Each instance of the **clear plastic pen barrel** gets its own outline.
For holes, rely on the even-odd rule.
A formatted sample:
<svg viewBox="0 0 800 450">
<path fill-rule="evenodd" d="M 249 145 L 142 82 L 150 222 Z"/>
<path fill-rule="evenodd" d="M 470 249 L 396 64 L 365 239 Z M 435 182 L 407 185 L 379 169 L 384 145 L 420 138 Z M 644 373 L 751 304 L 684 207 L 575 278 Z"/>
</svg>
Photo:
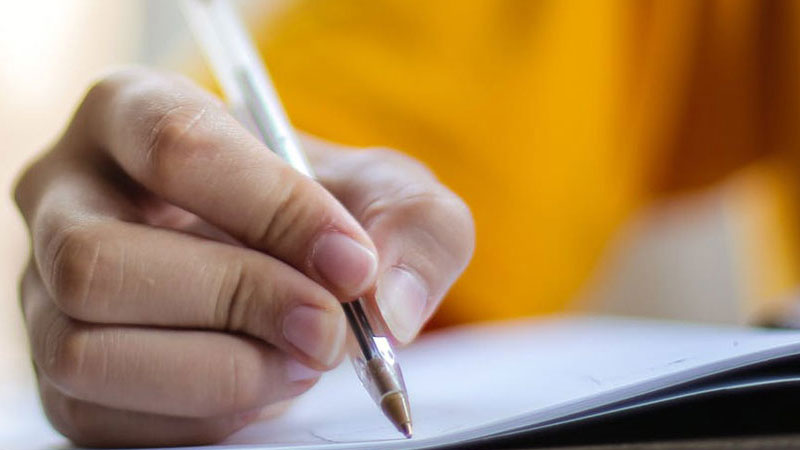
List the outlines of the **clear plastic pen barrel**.
<svg viewBox="0 0 800 450">
<path fill-rule="evenodd" d="M 183 9 L 190 26 L 203 49 L 230 106 L 235 116 L 273 151 L 299 172 L 313 179 L 314 173 L 292 128 L 269 78 L 268 73 L 245 29 L 229 2 L 224 0 L 182 0 Z M 386 337 L 375 335 L 362 301 L 359 299 L 342 304 L 350 324 L 351 337 L 357 344 L 351 354 L 359 378 L 366 389 L 392 423 L 407 437 L 411 437 L 412 431 L 409 404 L 404 381 L 389 341 Z"/>
<path fill-rule="evenodd" d="M 404 380 L 389 340 L 383 336 L 376 336 L 361 299 L 343 304 L 344 310 L 351 327 L 352 332 L 351 337 L 355 342 L 350 354 L 358 376 L 365 388 L 376 403 L 395 426 L 408 438 L 412 434 L 410 409 Z"/>
</svg>

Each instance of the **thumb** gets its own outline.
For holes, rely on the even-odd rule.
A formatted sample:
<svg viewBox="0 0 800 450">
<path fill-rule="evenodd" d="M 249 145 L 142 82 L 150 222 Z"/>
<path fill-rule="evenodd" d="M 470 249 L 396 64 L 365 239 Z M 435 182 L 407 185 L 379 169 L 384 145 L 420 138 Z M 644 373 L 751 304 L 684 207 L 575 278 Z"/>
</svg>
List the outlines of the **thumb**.
<svg viewBox="0 0 800 450">
<path fill-rule="evenodd" d="M 401 343 L 408 343 L 414 338 L 436 309 L 446 293 L 466 267 L 474 248 L 474 232 L 470 213 L 462 201 L 454 195 L 443 190 L 435 194 L 399 200 L 375 216 L 367 229 L 378 249 L 381 263 L 379 267 L 376 288 L 369 297 L 378 308 L 389 331 Z"/>
</svg>

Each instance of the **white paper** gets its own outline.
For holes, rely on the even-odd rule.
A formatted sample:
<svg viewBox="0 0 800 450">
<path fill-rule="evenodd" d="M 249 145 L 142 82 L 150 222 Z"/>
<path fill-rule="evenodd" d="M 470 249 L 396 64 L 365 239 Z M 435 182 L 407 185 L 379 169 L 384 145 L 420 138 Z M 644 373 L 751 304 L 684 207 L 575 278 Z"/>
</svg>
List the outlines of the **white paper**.
<svg viewBox="0 0 800 450">
<path fill-rule="evenodd" d="M 415 434 L 413 439 L 407 440 L 391 427 L 360 385 L 349 362 L 324 376 L 317 386 L 301 397 L 285 415 L 275 420 L 254 424 L 238 432 L 216 448 L 258 449 L 279 448 L 295 445 L 305 448 L 424 448 L 500 432 L 512 426 L 531 425 L 730 368 L 779 356 L 800 352 L 800 332 L 758 330 L 668 322 L 605 318 L 563 318 L 496 324 L 442 332 L 425 337 L 399 355 L 410 396 Z M 0 448 L 47 448 L 10 446 Z"/>
<path fill-rule="evenodd" d="M 414 418 L 415 437 L 410 440 L 401 439 L 364 392 L 348 365 L 343 365 L 297 402 L 287 415 L 275 421 L 253 425 L 232 436 L 226 445 L 262 444 L 251 448 L 268 448 L 299 444 L 315 448 L 377 448 L 422 448 L 505 430 L 509 425 L 532 424 L 604 404 L 703 375 L 777 355 L 800 351 L 800 333 L 793 332 L 693 325 L 683 323 L 602 318 L 575 318 L 539 321 L 527 321 L 470 328 L 430 336 L 400 354 Z"/>
</svg>

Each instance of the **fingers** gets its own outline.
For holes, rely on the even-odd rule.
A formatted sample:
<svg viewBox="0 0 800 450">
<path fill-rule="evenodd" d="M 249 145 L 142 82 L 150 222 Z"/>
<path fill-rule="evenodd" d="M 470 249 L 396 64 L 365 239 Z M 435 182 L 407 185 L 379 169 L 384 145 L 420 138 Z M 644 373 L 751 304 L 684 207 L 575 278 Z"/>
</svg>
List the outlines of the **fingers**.
<svg viewBox="0 0 800 450">
<path fill-rule="evenodd" d="M 80 110 L 76 121 L 88 129 L 87 142 L 96 148 L 105 149 L 128 175 L 161 198 L 192 212 L 229 233 L 249 246 L 279 258 L 323 284 L 344 299 L 360 294 L 372 285 L 377 267 L 376 251 L 369 237 L 343 206 L 319 184 L 298 173 L 254 138 L 214 100 L 198 88 L 185 81 L 142 70 L 132 70 L 115 75 L 98 84 L 90 93 Z"/>
<path fill-rule="evenodd" d="M 372 295 L 389 329 L 398 341 L 407 343 L 417 334 L 423 324 L 431 315 L 446 292 L 468 264 L 474 247 L 474 228 L 470 212 L 461 199 L 441 185 L 430 172 L 418 163 L 398 153 L 386 150 L 352 151 L 319 148 L 319 143 L 309 146 L 321 182 L 341 201 L 364 226 L 378 249 L 380 257 L 376 290 Z"/>
<path fill-rule="evenodd" d="M 30 200 L 32 191 L 43 184 L 30 177 L 20 184 L 21 201 L 31 228 L 37 264 L 50 296 L 62 311 L 74 318 L 89 322 L 204 328 L 242 332 L 274 345 L 315 369 L 332 368 L 341 358 L 346 327 L 345 319 L 335 297 L 319 285 L 279 260 L 252 250 L 160 228 L 124 222 L 116 218 L 131 218 L 136 209 L 117 187 L 84 165 L 77 166 L 46 178 L 47 188 L 41 191 L 38 202 Z M 31 170 L 32 177 L 52 166 L 50 161 L 38 170 Z"/>
<path fill-rule="evenodd" d="M 287 352 L 307 365 L 320 369 L 330 369 L 341 359 L 346 330 L 345 318 L 336 298 L 323 288 L 283 262 L 246 248 L 236 247 L 169 230 L 109 220 L 103 221 L 75 222 L 49 239 L 50 243 L 41 245 L 37 252 L 50 293 L 58 307 L 69 316 L 86 322 L 208 329 L 246 333 Z"/>
<path fill-rule="evenodd" d="M 154 414 L 201 418 L 230 415 L 252 410 L 296 396 L 309 388 L 320 375 L 280 352 L 253 339 L 222 333 L 88 324 L 67 317 L 59 312 L 48 298 L 44 289 L 33 274 L 27 274 L 23 286 L 23 309 L 28 328 L 33 358 L 40 375 L 62 392 L 76 399 L 113 408 Z"/>
<path fill-rule="evenodd" d="M 44 378 L 39 377 L 39 391 L 45 413 L 55 428 L 79 446 L 92 447 L 143 447 L 189 445 L 201 445 L 215 443 L 247 424 L 252 414 L 246 413 L 210 418 L 189 418 L 143 413 L 109 408 L 70 397 L 62 393 Z"/>
</svg>

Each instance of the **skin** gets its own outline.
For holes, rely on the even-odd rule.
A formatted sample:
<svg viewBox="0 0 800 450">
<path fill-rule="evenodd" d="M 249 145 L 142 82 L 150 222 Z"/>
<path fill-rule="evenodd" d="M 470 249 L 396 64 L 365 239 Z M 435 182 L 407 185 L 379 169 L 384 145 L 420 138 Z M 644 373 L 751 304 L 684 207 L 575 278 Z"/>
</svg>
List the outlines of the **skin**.
<svg viewBox="0 0 800 450">
<path fill-rule="evenodd" d="M 471 257 L 475 233 L 468 207 L 419 163 L 393 150 L 351 150 L 316 141 L 305 142 L 318 182 L 296 173 L 234 120 L 219 100 L 180 76 L 134 67 L 114 73 L 92 86 L 60 139 L 21 174 L 14 196 L 31 234 L 32 255 L 21 281 L 20 296 L 44 409 L 54 426 L 77 444 L 88 446 L 138 446 L 203 444 L 218 441 L 253 420 L 278 415 L 290 400 L 313 386 L 321 373 L 338 365 L 345 351 L 345 318 L 338 304 L 364 294 L 371 308 L 380 309 L 388 329 L 401 344 L 412 340 Z M 414 287 L 400 292 L 388 277 Z M 422 297 L 421 309 L 403 300 Z"/>
</svg>

